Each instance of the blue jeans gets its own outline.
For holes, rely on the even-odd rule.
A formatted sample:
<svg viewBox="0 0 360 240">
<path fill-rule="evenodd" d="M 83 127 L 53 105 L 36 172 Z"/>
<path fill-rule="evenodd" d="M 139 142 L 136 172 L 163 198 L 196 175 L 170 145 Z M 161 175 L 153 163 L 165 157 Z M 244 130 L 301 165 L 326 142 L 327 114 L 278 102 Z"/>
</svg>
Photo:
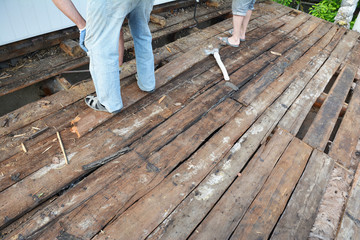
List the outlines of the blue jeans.
<svg viewBox="0 0 360 240">
<path fill-rule="evenodd" d="M 120 30 L 126 16 L 128 19 L 130 28 L 134 41 L 135 53 L 139 88 L 144 91 L 150 91 L 155 89 L 154 58 L 152 48 L 152 37 L 148 24 L 154 0 L 88 0 L 87 5 L 87 22 L 86 26 L 87 32 L 85 42 L 90 60 L 90 70 L 100 104 L 104 105 L 109 112 L 115 112 L 120 110 L 123 106 L 121 97 L 119 69 L 118 52 Z"/>
<path fill-rule="evenodd" d="M 233 0 L 232 3 L 232 11 L 233 15 L 245 16 L 247 14 L 248 10 L 254 10 L 254 8 L 255 0 Z"/>
</svg>

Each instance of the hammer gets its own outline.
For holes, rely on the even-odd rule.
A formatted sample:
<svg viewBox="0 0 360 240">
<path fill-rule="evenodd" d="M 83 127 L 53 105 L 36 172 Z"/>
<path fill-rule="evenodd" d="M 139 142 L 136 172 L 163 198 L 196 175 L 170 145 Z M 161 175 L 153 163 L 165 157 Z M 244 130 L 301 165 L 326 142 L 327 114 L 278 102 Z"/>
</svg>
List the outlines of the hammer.
<svg viewBox="0 0 360 240">
<path fill-rule="evenodd" d="M 219 50 L 218 48 L 214 48 L 211 50 L 205 49 L 205 54 L 208 55 L 213 54 L 214 57 L 223 74 L 225 80 L 228 81 L 230 80 L 229 76 L 227 72 L 226 68 L 223 63 L 219 54 Z"/>
</svg>

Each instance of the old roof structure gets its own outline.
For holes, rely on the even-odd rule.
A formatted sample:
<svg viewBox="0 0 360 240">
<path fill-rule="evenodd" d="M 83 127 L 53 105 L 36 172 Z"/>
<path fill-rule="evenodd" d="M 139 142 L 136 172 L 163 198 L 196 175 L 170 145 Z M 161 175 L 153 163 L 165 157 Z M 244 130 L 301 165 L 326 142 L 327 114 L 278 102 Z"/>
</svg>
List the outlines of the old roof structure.
<svg viewBox="0 0 360 240">
<path fill-rule="evenodd" d="M 95 91 L 91 79 L 87 79 L 0 117 L 0 226 L 2 239 L 307 239 L 359 239 L 360 230 L 359 185 L 360 88 L 359 84 L 360 42 L 358 33 L 269 1 L 257 3 L 250 22 L 246 39 L 238 48 L 220 45 L 219 37 L 229 36 L 228 30 L 232 29 L 232 19 L 227 17 L 155 49 L 157 87 L 154 93 L 143 93 L 136 86 L 134 60 L 126 62 L 121 78 L 124 109 L 116 115 L 90 110 L 82 99 Z M 216 61 L 204 50 L 218 48 L 231 80 L 225 81 Z M 231 1 L 227 1 L 222 9 L 212 10 L 212 16 L 229 16 Z M 204 10 L 203 19 L 211 15 Z"/>
</svg>

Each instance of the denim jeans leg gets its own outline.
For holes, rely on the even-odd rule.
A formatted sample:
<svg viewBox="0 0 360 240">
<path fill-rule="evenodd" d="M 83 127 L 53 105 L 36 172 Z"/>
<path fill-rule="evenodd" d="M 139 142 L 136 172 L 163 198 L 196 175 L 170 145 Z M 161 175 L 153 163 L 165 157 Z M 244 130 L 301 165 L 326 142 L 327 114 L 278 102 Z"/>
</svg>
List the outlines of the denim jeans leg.
<svg viewBox="0 0 360 240">
<path fill-rule="evenodd" d="M 135 53 L 137 69 L 138 79 L 138 85 L 141 90 L 146 91 L 150 91 L 155 89 L 154 59 L 152 47 L 152 36 L 148 24 L 150 17 L 150 13 L 153 6 L 154 0 L 144 0 L 139 2 L 135 8 L 129 13 L 128 17 L 130 29 L 134 40 Z"/>
<path fill-rule="evenodd" d="M 89 51 L 88 54 L 90 58 L 90 70 L 98 98 L 101 104 L 103 104 L 109 112 L 114 112 L 120 110 L 123 106 L 120 90 L 119 68 L 118 57 L 118 49 L 120 30 L 124 18 L 112 18 L 108 11 L 109 7 L 107 1 L 88 0 L 87 19 L 87 35 L 85 40 L 85 44 Z"/>
</svg>

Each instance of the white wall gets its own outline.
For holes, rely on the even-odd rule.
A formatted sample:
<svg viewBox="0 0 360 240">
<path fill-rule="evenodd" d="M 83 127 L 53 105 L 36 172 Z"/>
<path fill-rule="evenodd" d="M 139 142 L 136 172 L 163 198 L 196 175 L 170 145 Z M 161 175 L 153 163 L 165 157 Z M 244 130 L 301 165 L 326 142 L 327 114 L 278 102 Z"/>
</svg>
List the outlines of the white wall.
<svg viewBox="0 0 360 240">
<path fill-rule="evenodd" d="M 0 0 L 0 46 L 13 42 L 43 34 L 73 26 L 75 25 L 59 11 L 52 2 L 51 0 Z M 84 16 L 86 16 L 86 0 L 73 0 L 73 2 L 79 11 Z M 175 1 L 173 0 L 155 0 L 156 5 L 168 2 Z"/>
</svg>

